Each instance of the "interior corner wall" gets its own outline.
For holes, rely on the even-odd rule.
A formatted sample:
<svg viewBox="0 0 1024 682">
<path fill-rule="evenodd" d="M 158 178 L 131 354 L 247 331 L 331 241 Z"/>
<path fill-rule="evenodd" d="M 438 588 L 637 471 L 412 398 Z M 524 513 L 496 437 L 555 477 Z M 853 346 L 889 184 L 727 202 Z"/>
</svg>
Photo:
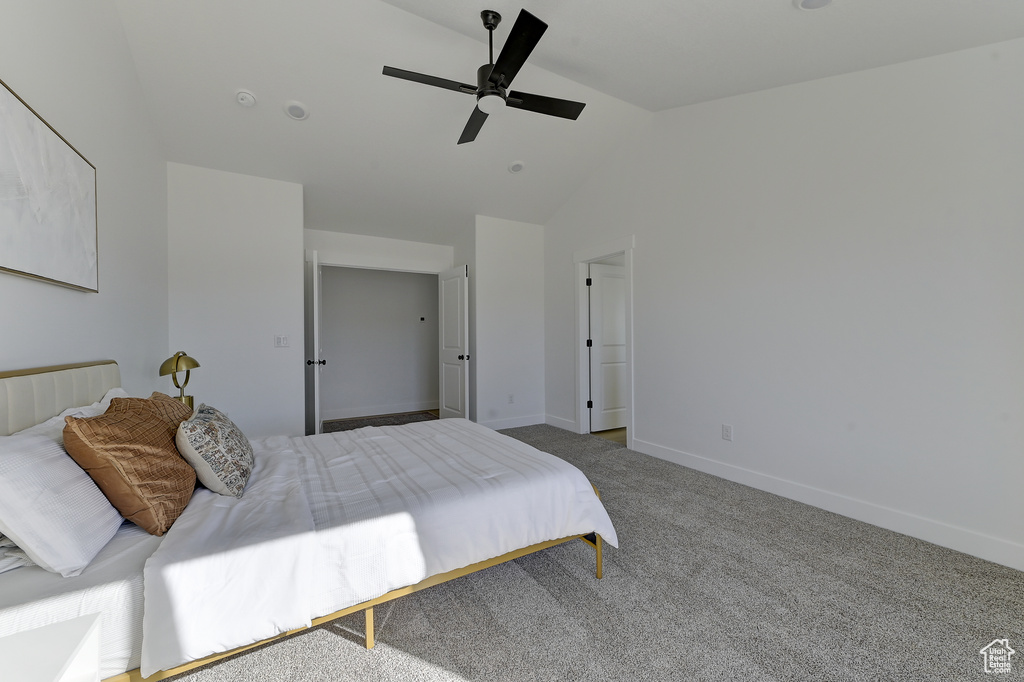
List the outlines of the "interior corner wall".
<svg viewBox="0 0 1024 682">
<path fill-rule="evenodd" d="M 130 50 L 112 3 L 104 0 L 82 0 L 55 4 L 33 0 L 4 1 L 0 26 L 0 78 L 96 167 L 99 293 L 86 293 L 0 271 L 0 308 L 4 318 L 0 356 L 0 369 L 7 370 L 110 358 L 119 361 L 123 386 L 132 393 L 146 395 L 159 386 L 156 370 L 167 354 L 167 264 L 166 181 L 164 157 L 152 128 Z"/>
<path fill-rule="evenodd" d="M 481 216 L 477 216 L 475 236 L 475 294 L 470 317 L 475 319 L 475 341 L 471 345 L 476 387 L 475 421 L 491 428 L 507 428 L 545 422 L 544 384 L 544 230 L 542 226 Z"/>
<path fill-rule="evenodd" d="M 640 136 L 594 174 L 546 225 L 548 413 L 574 420 L 573 333 L 572 252 L 634 233 L 635 448 L 641 451 L 1024 570 L 1024 515 L 1022 443 L 1024 439 L 1024 191 L 1024 39 L 979 48 L 662 112 Z M 721 439 L 722 424 L 733 425 L 733 442 Z"/>
<path fill-rule="evenodd" d="M 198 404 L 204 402 L 226 413 L 248 437 L 304 434 L 303 204 L 302 185 L 172 163 L 167 166 L 170 285 L 170 346 L 173 351 L 184 350 L 202 365 L 193 372 L 188 391 Z M 286 336 L 288 347 L 275 347 L 275 336 Z M 168 380 L 166 390 L 173 390 Z"/>
</svg>

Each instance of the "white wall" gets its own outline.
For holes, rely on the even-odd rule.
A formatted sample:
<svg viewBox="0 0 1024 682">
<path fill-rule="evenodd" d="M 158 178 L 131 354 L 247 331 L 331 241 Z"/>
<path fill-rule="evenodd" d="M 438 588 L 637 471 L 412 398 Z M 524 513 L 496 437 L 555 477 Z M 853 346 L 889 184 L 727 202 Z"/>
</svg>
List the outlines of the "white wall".
<svg viewBox="0 0 1024 682">
<path fill-rule="evenodd" d="M 318 251 L 319 263 L 324 264 L 351 267 L 427 273 L 439 273 L 453 267 L 453 247 L 449 246 L 319 230 L 305 229 L 304 234 L 305 249 Z"/>
<path fill-rule="evenodd" d="M 958 53 L 663 112 L 602 168 L 547 226 L 547 409 L 553 418 L 573 419 L 572 273 L 568 255 L 577 249 L 635 232 L 635 448 L 1024 570 L 1024 458 L 1020 453 L 1024 436 L 1024 174 L 1024 39 Z M 734 426 L 734 442 L 721 440 L 721 424 Z"/>
<path fill-rule="evenodd" d="M 300 435 L 304 433 L 304 368 L 302 186 L 296 184 L 171 163 L 167 165 L 170 290 L 170 345 L 173 351 L 185 350 L 202 365 L 194 371 L 187 392 L 195 396 L 196 405 L 203 401 L 225 412 L 250 438 L 277 434 Z M 275 348 L 276 335 L 288 336 L 288 348 Z"/>
<path fill-rule="evenodd" d="M 471 346 L 471 362 L 475 377 L 475 420 L 491 428 L 505 428 L 544 422 L 544 230 L 542 226 L 481 216 L 477 216 L 475 236 L 475 271 L 474 300 L 471 305 L 471 317 L 475 319 L 475 339 Z"/>
<path fill-rule="evenodd" d="M 157 367 L 167 356 L 167 310 L 166 179 L 163 155 L 150 124 L 130 52 L 112 3 L 104 0 L 5 0 L 0 28 L 0 78 L 97 168 L 99 293 L 85 293 L 0 272 L 0 313 L 4 321 L 0 338 L 0 368 L 9 369 L 111 358 L 119 361 L 123 385 L 133 393 L 146 395 L 159 386 Z"/>
<path fill-rule="evenodd" d="M 439 396 L 438 280 L 437 275 L 325 266 L 322 270 L 322 297 L 321 334 L 323 358 L 328 360 L 321 373 L 321 418 L 324 420 L 437 409 Z"/>
</svg>

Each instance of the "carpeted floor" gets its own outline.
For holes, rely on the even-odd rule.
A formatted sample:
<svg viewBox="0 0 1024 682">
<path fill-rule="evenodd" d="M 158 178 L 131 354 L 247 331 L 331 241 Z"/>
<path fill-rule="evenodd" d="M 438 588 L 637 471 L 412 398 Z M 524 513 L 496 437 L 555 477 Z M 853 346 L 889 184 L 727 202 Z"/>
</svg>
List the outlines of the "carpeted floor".
<svg viewBox="0 0 1024 682">
<path fill-rule="evenodd" d="M 437 415 L 427 411 L 345 419 L 325 420 L 322 424 L 322 433 L 338 432 L 371 426 L 377 427 L 384 426 L 392 426 L 439 419 Z"/>
<path fill-rule="evenodd" d="M 984 673 L 980 650 L 995 638 L 1008 638 L 1011 646 L 1024 652 L 1024 573 L 627 450 L 607 440 L 541 425 L 507 430 L 508 434 L 576 464 L 599 489 L 619 535 L 621 547 L 606 549 L 604 580 L 593 578 L 594 551 L 582 543 L 570 543 L 404 598 L 377 610 L 377 648 L 369 652 L 361 646 L 362 616 L 352 616 L 178 677 L 193 682 L 257 681 L 558 680 L 744 680 L 958 681 L 993 679 Z M 1024 653 L 1015 655 L 1013 672 L 1000 679 L 1019 679 L 1024 671 Z"/>
</svg>

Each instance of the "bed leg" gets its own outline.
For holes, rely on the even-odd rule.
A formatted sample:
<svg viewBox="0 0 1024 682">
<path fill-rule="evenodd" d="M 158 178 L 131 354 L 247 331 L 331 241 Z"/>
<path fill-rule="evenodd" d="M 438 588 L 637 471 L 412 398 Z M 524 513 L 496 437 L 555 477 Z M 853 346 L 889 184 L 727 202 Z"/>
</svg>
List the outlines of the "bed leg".
<svg viewBox="0 0 1024 682">
<path fill-rule="evenodd" d="M 596 579 L 602 579 L 603 575 L 603 563 L 602 540 L 600 535 L 595 533 L 596 565 Z"/>
<path fill-rule="evenodd" d="M 374 628 L 373 607 L 370 607 L 365 610 L 366 649 L 373 649 L 375 645 Z"/>
</svg>

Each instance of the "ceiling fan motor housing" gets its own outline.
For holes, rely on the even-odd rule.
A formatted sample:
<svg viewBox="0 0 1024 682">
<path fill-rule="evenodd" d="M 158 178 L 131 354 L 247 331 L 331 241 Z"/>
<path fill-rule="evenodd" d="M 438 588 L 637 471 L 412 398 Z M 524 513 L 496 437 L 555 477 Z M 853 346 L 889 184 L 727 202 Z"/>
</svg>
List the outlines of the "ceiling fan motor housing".
<svg viewBox="0 0 1024 682">
<path fill-rule="evenodd" d="M 506 88 L 500 86 L 492 82 L 489 78 L 494 66 L 493 64 L 484 64 L 477 70 L 477 97 L 478 101 L 482 97 L 492 95 L 499 95 L 504 101 L 506 98 Z"/>
</svg>

